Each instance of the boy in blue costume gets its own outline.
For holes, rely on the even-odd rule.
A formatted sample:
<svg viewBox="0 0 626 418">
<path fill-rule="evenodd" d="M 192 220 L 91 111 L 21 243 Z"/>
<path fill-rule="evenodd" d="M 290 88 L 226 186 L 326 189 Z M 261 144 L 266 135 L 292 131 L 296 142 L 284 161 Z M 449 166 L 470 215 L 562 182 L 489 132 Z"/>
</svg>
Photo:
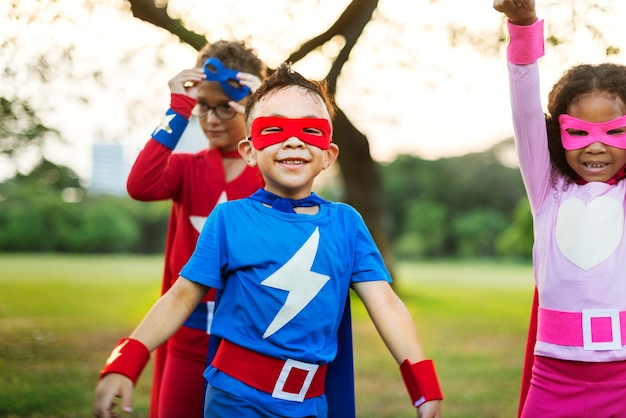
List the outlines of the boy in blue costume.
<svg viewBox="0 0 626 418">
<path fill-rule="evenodd" d="M 311 192 L 314 179 L 337 159 L 339 149 L 332 141 L 332 104 L 324 83 L 309 81 L 284 64 L 250 98 L 246 106 L 246 118 L 251 137 L 239 143 L 239 151 L 249 165 L 259 167 L 266 185 L 248 198 L 222 203 L 211 213 L 200 236 L 194 253 L 173 286 L 155 305 L 129 338 L 121 340 L 106 364 L 96 391 L 94 413 L 99 417 L 113 417 L 114 397 L 121 398 L 122 411 L 131 409 L 132 388 L 151 352 L 176 331 L 210 287 L 218 290 L 211 332 L 220 340 L 214 358 L 204 374 L 208 382 L 205 400 L 205 417 L 239 416 L 244 417 L 328 417 L 325 383 L 327 366 L 337 355 L 338 332 L 350 287 L 361 298 L 383 340 L 398 363 L 413 404 L 422 418 L 440 418 L 441 393 L 432 360 L 425 359 L 409 312 L 389 285 L 391 279 L 378 250 L 360 215 L 347 204 L 328 202 Z"/>
</svg>

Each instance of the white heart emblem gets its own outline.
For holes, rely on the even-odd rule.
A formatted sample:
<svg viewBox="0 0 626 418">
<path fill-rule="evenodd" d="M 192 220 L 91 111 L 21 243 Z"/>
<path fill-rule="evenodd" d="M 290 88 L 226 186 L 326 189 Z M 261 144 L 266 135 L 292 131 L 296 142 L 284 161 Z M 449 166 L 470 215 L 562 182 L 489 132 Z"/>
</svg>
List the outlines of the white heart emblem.
<svg viewBox="0 0 626 418">
<path fill-rule="evenodd" d="M 621 241 L 623 233 L 624 214 L 622 205 L 614 199 L 603 196 L 593 200 L 586 206 L 581 200 L 573 198 L 566 200 L 560 205 L 557 216 L 555 231 L 557 245 L 564 256 L 582 269 L 586 271 L 597 265 L 609 257 L 615 250 Z"/>
</svg>

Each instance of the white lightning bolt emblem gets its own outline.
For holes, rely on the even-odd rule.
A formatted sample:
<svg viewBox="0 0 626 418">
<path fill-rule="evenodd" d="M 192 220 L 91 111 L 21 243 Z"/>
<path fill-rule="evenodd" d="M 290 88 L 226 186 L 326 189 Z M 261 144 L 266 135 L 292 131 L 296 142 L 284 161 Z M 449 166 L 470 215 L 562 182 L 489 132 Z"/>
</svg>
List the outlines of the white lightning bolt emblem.
<svg viewBox="0 0 626 418">
<path fill-rule="evenodd" d="M 114 362 L 117 358 L 121 356 L 121 350 L 127 345 L 129 341 L 127 340 L 123 342 L 123 343 L 116 347 L 114 349 L 110 355 L 106 362 L 106 365 L 109 365 Z"/>
<path fill-rule="evenodd" d="M 319 243 L 319 230 L 318 227 L 289 261 L 260 284 L 289 292 L 284 304 L 262 337 L 267 338 L 277 331 L 292 319 L 315 297 L 330 278 L 329 276 L 317 273 L 311 271 Z"/>
</svg>

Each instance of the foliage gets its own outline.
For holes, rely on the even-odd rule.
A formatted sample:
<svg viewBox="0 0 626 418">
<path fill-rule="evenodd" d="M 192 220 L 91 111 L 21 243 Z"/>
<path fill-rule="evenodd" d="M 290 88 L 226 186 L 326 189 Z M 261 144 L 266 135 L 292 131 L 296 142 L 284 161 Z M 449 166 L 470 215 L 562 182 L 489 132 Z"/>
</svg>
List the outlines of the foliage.
<svg viewBox="0 0 626 418">
<path fill-rule="evenodd" d="M 406 259 L 433 257 L 494 257 L 499 256 L 528 259 L 532 240 L 532 222 L 518 170 L 502 163 L 497 157 L 499 145 L 482 153 L 437 160 L 425 160 L 412 156 L 402 156 L 389 164 L 378 167 L 385 186 L 387 204 L 392 213 L 391 222 L 396 255 Z M 4 210 L 0 214 L 0 251 L 20 251 L 86 253 L 163 253 L 170 201 L 146 204 L 123 197 L 88 194 L 71 169 L 43 160 L 28 175 L 19 174 L 0 185 L 0 196 Z M 332 196 L 335 182 L 327 181 L 328 194 Z"/>
<path fill-rule="evenodd" d="M 101 195 L 89 197 L 79 184 L 76 175 L 68 169 L 43 160 L 29 175 L 19 175 L 0 185 L 3 209 L 0 213 L 0 251 L 10 251 L 88 253 L 151 253 L 163 251 L 165 231 L 169 214 L 169 206 L 166 202 L 149 205 L 123 197 Z"/>
<path fill-rule="evenodd" d="M 67 188 L 74 188 L 81 189 L 80 180 L 76 173 L 69 168 L 49 161 L 44 158 L 27 174 L 17 173 L 13 179 L 7 183 L 19 186 L 29 186 L 40 192 L 52 190 L 57 191 L 62 191 Z"/>
<path fill-rule="evenodd" d="M 14 165 L 17 160 L 25 154 L 32 151 L 39 155 L 42 155 L 42 148 L 45 143 L 51 139 L 59 139 L 59 132 L 47 126 L 40 120 L 35 111 L 27 101 L 19 98 L 9 98 L 0 96 L 0 157 L 2 157 L 3 164 L 12 165 L 11 168 L 16 169 Z"/>
<path fill-rule="evenodd" d="M 463 257 L 493 257 L 495 254 L 493 246 L 497 236 L 503 231 L 506 226 L 506 221 L 503 214 L 493 209 L 477 207 L 453 220 L 453 228 L 456 245 L 457 255 Z"/>
<path fill-rule="evenodd" d="M 430 200 L 425 200 L 415 199 L 410 201 L 403 230 L 396 243 L 396 250 L 399 256 L 407 258 L 414 257 L 422 257 L 430 255 L 437 256 L 444 256 L 446 253 L 445 245 L 448 234 L 447 222 L 448 214 L 447 208 L 441 204 Z"/>
<path fill-rule="evenodd" d="M 515 209 L 512 222 L 498 238 L 496 242 L 496 251 L 498 255 L 509 258 L 530 259 L 533 245 L 533 222 L 528 199 L 525 195 L 519 202 Z"/>
<path fill-rule="evenodd" d="M 518 169 L 509 165 L 505 157 L 513 145 L 512 140 L 507 140 L 481 153 L 468 154 L 463 156 L 433 160 L 426 160 L 404 154 L 381 168 L 386 199 L 392 215 L 392 237 L 398 256 L 416 258 L 450 256 L 477 257 L 491 257 L 509 253 L 496 251 L 495 243 L 514 220 L 517 203 L 526 196 Z M 532 229 L 524 230 L 524 225 L 518 225 L 520 235 L 510 238 L 524 240 L 528 237 L 532 240 Z"/>
</svg>

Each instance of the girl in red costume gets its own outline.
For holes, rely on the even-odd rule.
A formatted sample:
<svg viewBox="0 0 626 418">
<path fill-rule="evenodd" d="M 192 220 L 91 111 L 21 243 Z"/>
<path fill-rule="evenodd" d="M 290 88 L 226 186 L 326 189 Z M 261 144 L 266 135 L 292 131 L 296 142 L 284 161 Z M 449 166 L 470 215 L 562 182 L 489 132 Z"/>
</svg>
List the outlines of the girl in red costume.
<svg viewBox="0 0 626 418">
<path fill-rule="evenodd" d="M 264 184 L 257 169 L 247 166 L 237 151 L 238 142 L 247 136 L 243 112 L 248 95 L 259 87 L 266 74 L 266 66 L 244 42 L 220 41 L 208 45 L 200 51 L 196 68 L 183 70 L 169 81 L 171 103 L 163 120 L 154 131 L 132 167 L 127 184 L 128 193 L 134 199 L 144 201 L 172 200 L 172 208 L 167 232 L 162 293 L 166 292 L 177 278 L 182 267 L 191 255 L 205 220 L 216 205 L 224 201 L 247 197 Z M 204 380 L 202 374 L 206 366 L 207 352 L 214 295 L 211 291 L 177 333 L 156 351 L 150 410 L 150 418 L 202 417 L 203 412 Z M 173 152 L 192 115 L 196 116 L 208 140 L 208 148 L 193 154 Z"/>
</svg>

